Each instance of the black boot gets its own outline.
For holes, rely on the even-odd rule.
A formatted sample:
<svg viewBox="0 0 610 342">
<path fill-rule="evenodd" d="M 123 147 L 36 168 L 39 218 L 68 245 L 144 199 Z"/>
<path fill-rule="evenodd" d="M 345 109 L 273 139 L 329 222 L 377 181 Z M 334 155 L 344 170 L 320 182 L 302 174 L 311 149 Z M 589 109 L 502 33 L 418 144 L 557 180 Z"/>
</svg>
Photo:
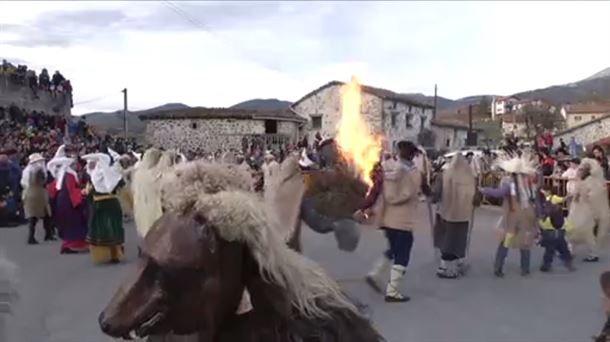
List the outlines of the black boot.
<svg viewBox="0 0 610 342">
<path fill-rule="evenodd" d="M 31 218 L 29 219 L 28 230 L 28 238 L 27 243 L 30 245 L 34 245 L 38 244 L 38 242 L 35 238 L 35 230 L 37 222 L 37 218 Z"/>
<path fill-rule="evenodd" d="M 504 277 L 503 268 L 505 260 L 508 254 L 508 248 L 506 248 L 503 244 L 503 242 L 501 242 L 497 250 L 494 265 L 494 275 L 499 278 L 500 278 Z"/>
<path fill-rule="evenodd" d="M 47 241 L 52 241 L 56 240 L 52 224 L 50 217 L 45 217 L 43 220 L 43 225 L 45 232 L 45 236 L 44 240 Z"/>
</svg>

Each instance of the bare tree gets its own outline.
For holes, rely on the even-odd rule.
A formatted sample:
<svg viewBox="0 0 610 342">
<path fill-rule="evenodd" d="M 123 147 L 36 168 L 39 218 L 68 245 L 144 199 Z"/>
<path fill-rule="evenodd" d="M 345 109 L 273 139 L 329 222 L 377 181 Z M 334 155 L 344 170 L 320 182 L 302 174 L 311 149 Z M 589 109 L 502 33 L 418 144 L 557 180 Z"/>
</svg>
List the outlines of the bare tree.
<svg viewBox="0 0 610 342">
<path fill-rule="evenodd" d="M 550 130 L 561 129 L 563 126 L 563 119 L 560 114 L 556 112 L 552 112 L 550 108 L 535 106 L 528 104 L 522 110 L 525 120 L 527 137 L 537 136 L 546 130 Z"/>
</svg>

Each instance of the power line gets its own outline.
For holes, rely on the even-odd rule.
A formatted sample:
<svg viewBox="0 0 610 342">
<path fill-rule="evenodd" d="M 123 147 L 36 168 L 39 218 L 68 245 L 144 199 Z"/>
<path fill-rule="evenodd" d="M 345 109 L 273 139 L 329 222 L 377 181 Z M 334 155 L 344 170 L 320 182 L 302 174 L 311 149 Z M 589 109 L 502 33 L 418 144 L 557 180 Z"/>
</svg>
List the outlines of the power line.
<svg viewBox="0 0 610 342">
<path fill-rule="evenodd" d="M 98 101 L 102 99 L 108 98 L 108 97 L 116 95 L 121 92 L 117 91 L 115 91 L 115 92 L 105 95 L 97 97 L 91 99 L 78 102 L 74 103 L 75 107 L 77 105 L 85 104 Z"/>
</svg>

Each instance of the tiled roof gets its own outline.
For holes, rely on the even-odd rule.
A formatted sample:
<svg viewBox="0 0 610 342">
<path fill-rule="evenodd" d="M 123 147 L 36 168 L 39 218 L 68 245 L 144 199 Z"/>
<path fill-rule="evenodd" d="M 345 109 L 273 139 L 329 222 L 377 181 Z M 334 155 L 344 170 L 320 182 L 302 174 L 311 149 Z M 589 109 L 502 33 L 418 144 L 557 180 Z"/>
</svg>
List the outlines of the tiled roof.
<svg viewBox="0 0 610 342">
<path fill-rule="evenodd" d="M 268 119 L 284 121 L 289 121 L 306 122 L 306 119 L 299 116 L 290 108 L 286 109 L 263 111 L 226 108 L 215 108 L 196 107 L 184 109 L 163 111 L 138 116 L 142 120 L 184 119 L 224 119 L 261 120 Z"/>
<path fill-rule="evenodd" d="M 362 85 L 361 88 L 363 92 L 379 97 L 385 100 L 395 101 L 419 107 L 427 108 L 431 109 L 435 107 L 428 104 L 422 103 L 411 98 L 410 96 L 393 92 L 389 90 L 365 85 Z M 346 83 L 339 81 L 332 81 L 307 94 L 297 101 L 292 105 L 293 108 L 301 102 L 307 98 L 326 88 L 334 86 L 342 86 Z"/>
<path fill-rule="evenodd" d="M 465 123 L 460 120 L 456 118 L 442 117 L 439 117 L 432 119 L 431 124 L 436 126 L 445 127 L 449 127 L 463 129 L 468 129 L 469 127 L 468 123 Z"/>
<path fill-rule="evenodd" d="M 606 114 L 610 114 L 610 102 L 591 102 L 589 103 L 582 103 L 567 105 L 565 107 L 566 113 L 567 115 L 578 114 L 600 114 L 598 113 Z"/>
</svg>

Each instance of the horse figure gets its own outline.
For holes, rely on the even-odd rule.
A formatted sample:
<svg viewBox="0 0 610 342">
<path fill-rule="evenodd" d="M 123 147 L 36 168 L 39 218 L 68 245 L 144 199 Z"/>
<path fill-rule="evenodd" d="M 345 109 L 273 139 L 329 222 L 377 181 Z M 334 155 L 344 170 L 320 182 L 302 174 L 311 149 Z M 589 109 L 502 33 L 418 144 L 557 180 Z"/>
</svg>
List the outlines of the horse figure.
<svg viewBox="0 0 610 342">
<path fill-rule="evenodd" d="M 287 246 L 286 235 L 274 210 L 251 191 L 251 178 L 236 166 L 201 162 L 190 162 L 173 168 L 160 182 L 164 212 L 147 235 L 142 245 L 142 255 L 133 274 L 123 283 L 99 318 L 100 327 L 108 336 L 128 338 L 134 334 L 140 337 L 156 334 L 174 333 L 180 335 L 198 333 L 198 341 L 223 342 L 243 341 L 278 342 L 302 341 L 315 342 L 371 342 L 384 340 L 347 298 L 336 283 L 317 265 Z M 236 313 L 246 288 L 250 296 L 251 310 L 244 313 Z"/>
</svg>

